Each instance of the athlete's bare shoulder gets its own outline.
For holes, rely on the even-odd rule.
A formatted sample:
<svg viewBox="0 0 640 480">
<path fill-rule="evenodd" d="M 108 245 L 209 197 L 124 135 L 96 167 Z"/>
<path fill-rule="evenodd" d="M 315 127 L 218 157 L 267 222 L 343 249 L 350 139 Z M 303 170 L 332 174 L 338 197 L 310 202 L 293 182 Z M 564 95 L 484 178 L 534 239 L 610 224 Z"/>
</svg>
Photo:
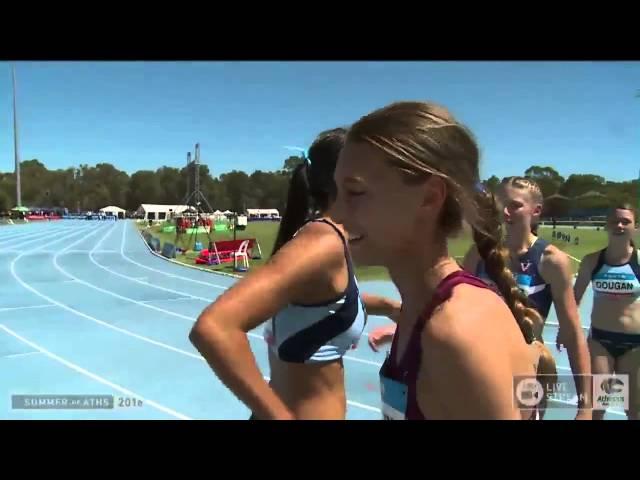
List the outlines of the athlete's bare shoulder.
<svg viewBox="0 0 640 480">
<path fill-rule="evenodd" d="M 565 252 L 554 245 L 548 244 L 545 248 L 542 255 L 541 262 L 543 268 L 555 270 L 564 268 L 565 267 L 570 267 L 571 263 L 571 257 Z M 574 260 L 579 260 L 574 258 Z"/>
<path fill-rule="evenodd" d="M 540 273 L 545 281 L 552 286 L 552 289 L 565 291 L 571 287 L 573 280 L 573 267 L 572 262 L 580 262 L 579 259 L 570 256 L 565 252 L 553 245 L 549 244 L 546 247 L 542 255 L 539 268 Z"/>
<path fill-rule="evenodd" d="M 487 329 L 486 319 L 492 321 L 497 316 L 510 314 L 509 309 L 501 298 L 491 290 L 463 284 L 455 287 L 450 298 L 435 310 L 425 329 L 426 340 L 438 343 L 473 344 L 482 332 L 491 331 L 491 328 Z M 474 305 L 470 310 L 469 305 Z"/>
<path fill-rule="evenodd" d="M 586 254 L 582 259 L 581 262 L 581 267 L 594 267 L 597 262 L 601 252 L 600 250 Z"/>
<path fill-rule="evenodd" d="M 340 269 L 344 261 L 344 245 L 341 239 L 332 226 L 322 222 L 309 222 L 300 229 L 295 236 L 291 239 L 273 256 L 268 260 L 267 265 L 274 267 L 274 272 L 285 270 L 289 271 L 296 270 L 307 270 L 311 276 L 315 276 L 315 272 L 322 272 L 330 276 L 335 269 Z"/>
</svg>

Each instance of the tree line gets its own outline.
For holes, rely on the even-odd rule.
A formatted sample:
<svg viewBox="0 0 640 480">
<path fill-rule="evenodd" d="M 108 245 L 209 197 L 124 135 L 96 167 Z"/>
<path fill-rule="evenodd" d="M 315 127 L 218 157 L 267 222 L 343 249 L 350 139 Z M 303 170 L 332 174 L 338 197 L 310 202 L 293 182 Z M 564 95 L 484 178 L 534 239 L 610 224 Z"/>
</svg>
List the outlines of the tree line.
<svg viewBox="0 0 640 480">
<path fill-rule="evenodd" d="M 536 165 L 530 167 L 524 172 L 524 176 L 534 179 L 541 189 L 545 200 L 543 216 L 550 217 L 583 216 L 605 214 L 606 210 L 612 206 L 627 203 L 637 206 L 640 199 L 640 187 L 638 179 L 620 182 L 608 181 L 602 176 L 590 174 L 572 174 L 566 178 L 561 175 L 553 167 Z M 501 183 L 500 179 L 494 175 L 484 182 L 487 188 L 495 192 Z"/>
<path fill-rule="evenodd" d="M 30 208 L 67 208 L 70 212 L 94 210 L 110 205 L 118 206 L 130 211 L 136 210 L 141 203 L 182 204 L 185 200 L 188 184 L 193 188 L 194 166 L 178 168 L 163 166 L 155 170 L 140 170 L 130 175 L 109 163 L 99 163 L 94 166 L 83 164 L 65 169 L 50 170 L 38 159 L 21 162 L 22 204 Z M 257 170 L 250 174 L 236 170 L 215 177 L 207 165 L 200 165 L 200 189 L 213 209 L 241 212 L 249 208 L 276 208 L 282 212 L 285 207 L 289 180 L 294 167 L 304 160 L 300 157 L 292 156 L 285 159 L 280 170 L 270 171 Z M 553 168 L 535 165 L 527 169 L 524 175 L 535 179 L 539 184 L 545 197 L 545 216 L 565 216 L 575 209 L 606 209 L 611 203 L 628 202 L 634 204 L 638 201 L 638 179 L 620 182 L 607 181 L 604 177 L 590 174 L 572 174 L 566 179 Z M 0 212 L 15 207 L 15 174 L 11 173 L 0 173 Z M 495 175 L 483 181 L 489 189 L 495 191 L 501 182 Z"/>
</svg>

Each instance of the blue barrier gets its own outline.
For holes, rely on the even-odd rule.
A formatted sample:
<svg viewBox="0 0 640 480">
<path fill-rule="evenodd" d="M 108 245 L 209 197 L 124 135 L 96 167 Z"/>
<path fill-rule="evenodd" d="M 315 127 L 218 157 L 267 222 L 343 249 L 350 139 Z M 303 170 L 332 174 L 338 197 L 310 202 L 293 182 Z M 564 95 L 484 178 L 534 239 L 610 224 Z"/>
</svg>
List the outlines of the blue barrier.
<svg viewBox="0 0 640 480">
<path fill-rule="evenodd" d="M 160 252 L 161 248 L 160 240 L 158 238 L 151 236 L 149 243 L 150 247 L 156 252 Z"/>
<path fill-rule="evenodd" d="M 176 249 L 175 245 L 171 244 L 172 243 L 165 242 L 162 248 L 162 255 L 166 257 L 167 258 L 176 258 Z"/>
<path fill-rule="evenodd" d="M 64 215 L 63 214 L 62 219 L 77 220 L 94 220 L 98 221 L 103 220 L 109 220 L 114 221 L 118 219 L 114 216 L 104 216 L 100 217 L 99 215 L 90 215 L 92 216 L 84 215 Z"/>
</svg>

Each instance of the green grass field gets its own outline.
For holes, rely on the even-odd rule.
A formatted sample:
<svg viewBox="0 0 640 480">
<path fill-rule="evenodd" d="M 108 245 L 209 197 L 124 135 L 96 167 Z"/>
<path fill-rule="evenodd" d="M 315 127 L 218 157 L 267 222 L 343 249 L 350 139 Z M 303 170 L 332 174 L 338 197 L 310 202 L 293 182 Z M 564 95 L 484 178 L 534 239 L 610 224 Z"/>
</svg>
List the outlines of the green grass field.
<svg viewBox="0 0 640 480">
<path fill-rule="evenodd" d="M 572 267 L 575 274 L 580 265 L 576 259 L 580 260 L 587 254 L 602 248 L 607 244 L 606 232 L 587 228 L 575 230 L 571 227 L 560 227 L 555 231 L 567 233 L 572 237 L 570 243 L 552 238 L 553 229 L 541 227 L 539 232 L 541 237 L 552 243 L 572 257 Z M 278 223 L 272 222 L 250 222 L 245 231 L 237 231 L 237 239 L 257 238 L 262 252 L 262 258 L 258 260 L 251 260 L 249 265 L 253 268 L 258 267 L 266 262 L 273 248 L 278 228 Z M 152 234 L 160 239 L 161 243 L 170 242 L 188 250 L 186 254 L 178 254 L 176 260 L 194 266 L 197 253 L 192 250 L 195 242 L 200 241 L 205 248 L 209 241 L 207 234 L 190 235 L 183 234 L 181 239 L 177 241 L 175 233 L 163 233 L 159 225 L 150 228 Z M 379 267 L 357 267 L 357 276 L 360 281 L 373 280 L 385 280 L 389 279 L 386 269 Z M 449 245 L 451 255 L 462 259 L 471 244 L 470 235 L 464 234 L 459 237 L 451 239 Z M 233 273 L 233 264 L 224 264 L 217 266 L 199 266 L 209 270 Z M 215 241 L 233 239 L 233 232 L 217 232 L 211 235 L 211 239 Z M 141 230 L 148 228 L 145 224 L 137 224 Z M 640 245 L 640 233 L 636 238 L 636 243 Z M 576 235 L 579 239 L 579 246 L 574 243 Z"/>
</svg>

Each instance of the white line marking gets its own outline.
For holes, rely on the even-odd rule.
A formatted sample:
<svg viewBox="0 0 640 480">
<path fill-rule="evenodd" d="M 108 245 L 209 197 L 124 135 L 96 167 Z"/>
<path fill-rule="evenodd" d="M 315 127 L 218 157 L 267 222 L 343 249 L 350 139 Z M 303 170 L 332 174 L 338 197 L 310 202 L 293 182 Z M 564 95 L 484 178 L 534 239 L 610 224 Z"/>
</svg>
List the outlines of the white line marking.
<svg viewBox="0 0 640 480">
<path fill-rule="evenodd" d="M 20 229 L 20 231 L 16 230 L 12 233 L 7 232 L 5 235 L 0 236 L 0 242 L 4 243 L 15 239 L 27 237 L 34 234 L 41 235 L 48 235 L 55 232 L 65 231 L 70 230 L 78 227 L 70 225 L 54 224 L 48 224 L 50 225 L 47 230 L 39 229 L 36 227 L 32 227 L 29 229 Z"/>
<path fill-rule="evenodd" d="M 140 400 L 145 404 L 150 406 L 155 409 L 179 419 L 186 420 L 192 419 L 183 414 L 162 405 L 152 400 L 147 399 L 136 393 L 95 374 L 57 355 L 52 353 L 40 346 L 18 334 L 4 325 L 0 325 L 4 331 L 48 357 L 85 376 L 95 381 L 108 386 L 113 389 L 127 396 L 134 397 Z"/>
<path fill-rule="evenodd" d="M 123 258 L 133 264 L 151 271 L 157 272 L 169 277 L 178 278 L 190 282 L 213 287 L 226 290 L 228 287 L 212 283 L 189 278 L 183 276 L 162 271 L 139 263 L 131 259 L 131 258 L 124 254 L 124 245 L 125 241 L 126 225 L 124 229 L 123 227 L 123 232 L 120 253 Z M 142 239 L 144 243 L 151 252 L 157 255 L 157 253 L 152 251 L 147 243 L 147 242 Z M 166 257 L 160 256 L 162 258 Z"/>
<path fill-rule="evenodd" d="M 23 232 L 19 234 L 11 236 L 6 235 L 0 238 L 0 246 L 8 245 L 16 242 L 22 239 L 32 237 L 36 234 L 38 238 L 45 238 L 54 234 L 64 231 L 71 230 L 67 227 L 65 228 L 59 228 L 51 231 L 45 232 L 39 231 L 41 232 L 28 231 L 30 232 Z"/>
<path fill-rule="evenodd" d="M 65 270 L 58 264 L 58 258 L 63 251 L 61 251 L 53 257 L 53 264 L 56 269 L 68 277 L 73 279 L 79 283 L 95 290 L 122 300 L 172 316 L 193 322 L 196 320 L 192 317 L 187 316 L 145 303 L 100 287 L 77 277 Z M 96 265 L 100 265 L 96 263 Z"/>
<path fill-rule="evenodd" d="M 40 292 L 22 280 L 15 272 L 15 262 L 21 257 L 16 257 L 10 266 L 11 273 L 18 283 L 31 292 L 41 298 L 55 305 L 76 315 L 123 334 L 162 348 L 203 361 L 205 360 L 199 355 L 176 348 L 171 346 L 134 333 L 125 329 L 120 328 L 79 311 L 48 296 Z M 82 237 L 77 243 L 86 239 L 88 237 Z"/>
<path fill-rule="evenodd" d="M 196 318 L 187 316 L 159 307 L 138 301 L 101 288 L 84 281 L 80 280 L 79 281 L 90 287 L 123 300 L 128 301 L 158 311 L 165 313 L 169 315 L 195 322 Z M 212 300 L 187 293 L 154 285 L 113 271 L 96 262 L 89 253 L 90 260 L 99 267 L 116 275 L 157 289 L 203 301 L 208 303 Z M 355 362 L 380 367 L 381 363 L 346 355 L 342 358 Z M 262 340 L 262 335 L 248 332 L 247 336 Z M 66 272 L 58 267 L 54 257 L 54 265 L 67 275 Z"/>
<path fill-rule="evenodd" d="M 180 297 L 176 298 L 166 298 L 162 299 L 150 300 L 141 301 L 141 303 L 148 304 L 148 303 L 152 303 L 168 301 L 175 301 L 192 300 L 192 298 L 190 297 Z"/>
<path fill-rule="evenodd" d="M 19 255 L 11 264 L 11 272 L 15 279 L 30 291 L 53 304 L 84 318 L 88 319 L 104 326 L 141 340 L 172 351 L 206 362 L 203 357 L 171 346 L 114 326 L 89 315 L 85 314 L 51 298 L 41 293 L 20 279 L 15 273 L 15 262 L 23 255 Z M 85 284 L 91 288 L 97 289 L 131 302 L 181 318 L 194 322 L 195 319 L 163 309 L 142 303 L 100 288 L 78 279 L 77 280 L 81 283 Z M 75 242 L 68 245 L 64 249 L 60 250 L 54 258 L 54 265 L 63 273 L 68 276 L 74 277 L 63 270 L 56 263 L 57 257 L 73 246 L 104 229 L 94 231 Z M 344 357 L 357 362 L 379 366 L 377 363 L 351 357 Z M 256 338 L 262 339 L 261 335 L 248 333 L 248 336 Z M 361 404 L 352 403 L 355 406 L 360 406 Z M 370 409 L 375 407 L 367 407 Z"/>
<path fill-rule="evenodd" d="M 171 289 L 155 285 L 116 272 L 96 262 L 89 253 L 90 260 L 99 267 L 116 275 L 148 286 L 154 288 L 209 303 L 214 300 L 190 294 L 189 293 Z M 192 317 L 188 317 L 162 308 L 149 305 L 139 301 L 122 296 L 113 292 L 108 291 L 84 282 L 86 284 L 92 288 L 95 288 L 124 300 L 139 304 L 145 307 L 151 308 L 179 318 L 183 318 L 195 322 L 196 318 Z M 381 363 L 346 355 L 342 358 L 355 362 L 380 367 Z M 250 332 L 246 335 L 258 339 L 263 340 L 262 335 L 255 334 Z M 123 251 L 124 241 L 124 233 L 121 245 L 121 252 Z M 156 270 L 162 274 L 166 274 L 164 271 Z M 221 287 L 226 290 L 228 287 Z M 174 276 L 169 273 L 168 276 Z M 97 243 L 96 247 L 100 246 Z M 122 256 L 126 259 L 126 256 Z M 55 257 L 54 262 L 55 265 Z"/>
<path fill-rule="evenodd" d="M 93 252 L 96 254 L 115 254 L 120 253 L 116 250 L 97 250 Z M 78 250 L 76 249 L 72 250 L 66 251 L 66 253 L 74 253 L 87 254 L 91 251 L 89 250 Z"/>
<path fill-rule="evenodd" d="M 551 321 L 547 321 L 545 324 L 546 327 L 548 325 L 554 327 L 559 327 L 559 323 L 557 322 Z M 582 325 L 581 324 L 581 328 L 584 330 L 589 330 L 590 328 L 590 327 Z"/>
<path fill-rule="evenodd" d="M 34 355 L 43 353 L 39 351 L 33 351 L 31 352 L 21 353 L 5 355 L 4 357 L 0 357 L 1 358 L 16 358 Z"/>
<path fill-rule="evenodd" d="M 51 304 L 44 304 L 42 305 L 26 306 L 14 307 L 10 307 L 0 308 L 0 312 L 12 311 L 16 311 L 29 309 L 33 309 L 50 308 L 55 306 Z"/>
<path fill-rule="evenodd" d="M 41 293 L 26 283 L 19 277 L 15 274 L 15 263 L 23 254 L 12 261 L 10 268 L 12 275 L 21 285 L 35 294 L 51 303 L 75 314 L 111 329 L 140 340 L 174 352 L 194 358 L 206 363 L 206 361 L 202 356 L 191 353 L 151 339 L 112 325 L 72 308 Z M 151 308 L 194 321 L 194 319 L 148 305 L 143 304 L 137 301 L 131 299 L 127 299 L 128 300 Z M 77 241 L 70 244 L 64 249 L 57 253 L 62 254 L 66 249 L 70 249 L 73 245 L 78 244 L 99 231 L 95 231 Z M 262 336 L 250 333 L 247 335 L 262 339 Z M 359 406 L 363 404 L 354 404 L 354 406 Z M 361 361 L 364 363 L 370 363 L 367 361 Z M 107 294 L 112 292 L 105 291 Z M 55 263 L 56 257 L 53 258 Z M 370 409 L 375 407 L 367 407 Z"/>
<path fill-rule="evenodd" d="M 368 405 L 353 401 L 347 400 L 347 404 L 363 409 L 371 411 L 378 413 L 381 413 L 381 409 L 374 407 Z"/>
</svg>

